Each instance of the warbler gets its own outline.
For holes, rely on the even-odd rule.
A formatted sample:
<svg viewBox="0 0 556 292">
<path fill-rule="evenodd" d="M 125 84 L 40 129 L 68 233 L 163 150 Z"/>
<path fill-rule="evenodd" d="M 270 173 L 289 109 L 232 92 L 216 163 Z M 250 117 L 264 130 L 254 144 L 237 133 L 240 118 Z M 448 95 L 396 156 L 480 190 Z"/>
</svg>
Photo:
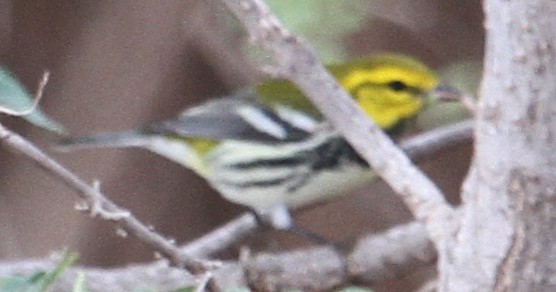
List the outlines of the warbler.
<svg viewBox="0 0 556 292">
<path fill-rule="evenodd" d="M 336 130 L 325 125 L 322 116 L 306 97 L 289 81 L 271 80 L 232 96 L 217 98 L 187 109 L 176 118 L 148 125 L 129 131 L 93 134 L 89 136 L 64 138 L 60 143 L 64 149 L 87 147 L 142 147 L 163 156 L 192 170 L 203 178 L 227 200 L 246 206 L 261 214 L 271 212 L 271 223 L 275 228 L 286 229 L 292 225 L 288 210 L 324 200 L 343 193 L 373 177 L 370 168 Z M 429 96 L 439 85 L 438 77 L 433 71 L 419 61 L 403 55 L 389 54 L 359 58 L 342 64 L 326 66 L 366 114 L 379 126 L 394 137 L 426 107 Z"/>
</svg>

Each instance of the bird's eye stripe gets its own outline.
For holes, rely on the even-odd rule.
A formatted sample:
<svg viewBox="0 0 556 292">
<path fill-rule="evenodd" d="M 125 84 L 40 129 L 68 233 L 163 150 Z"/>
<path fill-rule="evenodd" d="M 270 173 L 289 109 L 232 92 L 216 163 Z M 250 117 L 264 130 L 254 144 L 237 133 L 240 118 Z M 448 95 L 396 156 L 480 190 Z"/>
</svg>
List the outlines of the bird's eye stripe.
<svg viewBox="0 0 556 292">
<path fill-rule="evenodd" d="M 408 87 L 404 82 L 400 81 L 393 81 L 386 84 L 393 90 L 396 91 L 401 91 L 407 89 Z"/>
<path fill-rule="evenodd" d="M 421 92 L 432 89 L 436 83 L 435 78 L 430 78 L 425 74 L 418 74 L 419 72 L 408 71 L 407 69 L 394 66 L 385 66 L 369 70 L 358 69 L 352 70 L 347 74 L 341 78 L 341 83 L 348 91 L 353 92 L 363 86 L 374 87 L 379 87 L 389 86 L 390 82 L 397 81 L 401 82 L 409 88 L 421 89 L 415 92 Z M 413 89 L 408 89 L 411 93 L 416 91 Z"/>
<path fill-rule="evenodd" d="M 416 95 L 422 94 L 422 90 L 414 86 L 406 85 L 408 84 L 398 81 L 394 81 L 383 83 L 382 84 L 366 81 L 367 82 L 362 82 L 351 88 L 347 88 L 347 90 L 353 93 L 357 93 L 360 90 L 367 87 L 371 87 L 384 86 L 392 89 L 396 91 L 400 91 L 404 90 Z M 393 86 L 397 86 L 399 88 L 393 88 Z"/>
</svg>

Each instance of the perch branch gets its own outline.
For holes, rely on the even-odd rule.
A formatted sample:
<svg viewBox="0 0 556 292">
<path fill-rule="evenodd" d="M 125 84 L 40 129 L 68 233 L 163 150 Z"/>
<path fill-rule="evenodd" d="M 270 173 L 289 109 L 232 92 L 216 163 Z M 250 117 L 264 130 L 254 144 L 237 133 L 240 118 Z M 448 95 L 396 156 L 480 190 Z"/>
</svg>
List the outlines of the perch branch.
<svg viewBox="0 0 556 292">
<path fill-rule="evenodd" d="M 237 262 L 226 262 L 220 267 L 212 271 L 214 284 L 221 288 L 244 287 L 248 281 L 259 288 L 288 287 L 306 290 L 327 290 L 355 279 L 371 284 L 375 282 L 393 279 L 410 271 L 433 264 L 436 260 L 436 254 L 432 245 L 427 238 L 427 234 L 419 222 L 411 222 L 393 228 L 383 233 L 362 237 L 345 260 L 337 252 L 327 247 L 317 247 L 276 254 L 261 254 L 254 257 L 244 266 Z M 78 273 L 84 273 L 89 291 L 131 291 L 140 287 L 147 287 L 164 291 L 174 290 L 179 288 L 196 286 L 204 279 L 193 276 L 183 269 L 169 266 L 163 262 L 158 261 L 148 264 L 132 265 L 123 268 L 105 269 L 82 267 L 72 267 L 63 273 L 54 290 L 59 291 L 70 291 Z M 55 261 L 48 259 L 0 263 L 0 272 L 1 276 L 31 275 L 40 271 L 52 271 L 55 266 Z"/>
</svg>

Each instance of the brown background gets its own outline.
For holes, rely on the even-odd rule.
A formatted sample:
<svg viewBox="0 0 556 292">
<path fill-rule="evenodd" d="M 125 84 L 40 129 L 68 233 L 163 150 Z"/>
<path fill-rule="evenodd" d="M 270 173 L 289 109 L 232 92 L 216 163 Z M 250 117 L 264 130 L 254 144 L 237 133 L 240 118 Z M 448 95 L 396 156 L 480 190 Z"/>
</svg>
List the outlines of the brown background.
<svg viewBox="0 0 556 292">
<path fill-rule="evenodd" d="M 214 1 L 149 0 L 91 1 L 0 0 L 0 60 L 31 89 L 35 88 L 43 70 L 49 69 L 52 73 L 42 106 L 47 113 L 65 125 L 73 134 L 125 129 L 172 116 L 184 107 L 215 95 L 226 94 L 257 80 L 259 76 L 240 51 L 241 35 L 218 16 L 226 11 Z M 117 237 L 111 225 L 74 210 L 75 193 L 28 162 L 5 151 L 0 151 L 0 256 L 2 260 L 45 256 L 51 252 L 65 248 L 81 253 L 80 264 L 107 266 L 151 260 L 153 252 L 136 241 Z M 189 171 L 143 150 L 89 150 L 72 153 L 51 154 L 88 181 L 99 180 L 107 195 L 164 234 L 183 242 L 195 238 L 244 210 L 224 201 Z M 373 1 L 373 10 L 378 16 L 369 21 L 365 29 L 345 39 L 346 45 L 353 55 L 386 50 L 411 54 L 437 68 L 458 60 L 481 58 L 483 37 L 480 1 L 405 0 L 395 1 Z M 382 183 L 362 191 L 371 195 L 354 195 L 299 213 L 300 224 L 337 240 L 353 238 L 365 230 L 378 230 L 410 218 L 407 211 Z M 462 147 L 442 154 L 424 167 L 454 201 L 467 166 L 469 147 Z M 57 138 L 19 120 L 3 118 L 4 123 L 48 150 Z M 301 242 L 288 235 L 279 235 L 288 241 Z"/>
</svg>

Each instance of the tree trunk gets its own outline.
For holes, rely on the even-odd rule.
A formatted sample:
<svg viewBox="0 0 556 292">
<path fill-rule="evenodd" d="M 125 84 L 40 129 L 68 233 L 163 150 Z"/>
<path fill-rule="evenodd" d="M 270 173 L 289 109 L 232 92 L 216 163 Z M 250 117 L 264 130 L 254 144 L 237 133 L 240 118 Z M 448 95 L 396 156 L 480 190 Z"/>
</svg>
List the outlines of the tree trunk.
<svg viewBox="0 0 556 292">
<path fill-rule="evenodd" d="M 439 291 L 556 291 L 556 166 L 556 53 L 554 46 L 556 39 L 556 4 L 549 0 L 516 1 L 494 0 L 484 0 L 487 34 L 485 72 L 477 116 L 476 145 L 474 163 L 464 186 L 461 225 L 452 243 L 448 245 L 448 255 L 441 259 Z"/>
</svg>

